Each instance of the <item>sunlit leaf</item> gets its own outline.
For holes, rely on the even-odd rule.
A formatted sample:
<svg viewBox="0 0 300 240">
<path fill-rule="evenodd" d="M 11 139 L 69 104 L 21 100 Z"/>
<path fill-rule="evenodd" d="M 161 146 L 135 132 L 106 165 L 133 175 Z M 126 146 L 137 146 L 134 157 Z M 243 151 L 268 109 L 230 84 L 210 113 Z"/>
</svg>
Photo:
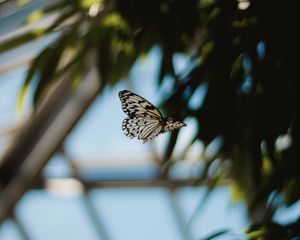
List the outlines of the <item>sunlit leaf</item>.
<svg viewBox="0 0 300 240">
<path fill-rule="evenodd" d="M 37 10 L 39 11 L 35 11 L 27 18 L 26 22 L 27 20 L 27 23 L 30 23 L 35 22 L 41 19 L 44 15 L 43 11 L 41 10 Z"/>
<path fill-rule="evenodd" d="M 85 9 L 87 10 L 91 7 L 93 6 L 91 5 L 98 4 L 103 4 L 104 2 L 104 0 L 80 0 L 80 6 Z"/>
</svg>

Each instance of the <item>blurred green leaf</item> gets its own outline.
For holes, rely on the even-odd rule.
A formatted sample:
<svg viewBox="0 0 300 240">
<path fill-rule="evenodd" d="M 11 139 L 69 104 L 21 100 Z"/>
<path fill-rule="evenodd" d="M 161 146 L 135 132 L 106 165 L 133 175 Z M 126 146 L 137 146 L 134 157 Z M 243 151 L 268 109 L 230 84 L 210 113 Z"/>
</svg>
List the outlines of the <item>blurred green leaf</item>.
<svg viewBox="0 0 300 240">
<path fill-rule="evenodd" d="M 44 15 L 43 11 L 41 10 L 36 10 L 38 11 L 34 11 L 27 19 L 26 21 L 28 25 L 29 24 L 33 22 L 35 22 L 41 19 Z"/>
<path fill-rule="evenodd" d="M 51 47 L 47 47 L 33 60 L 30 66 L 25 80 L 21 88 L 18 99 L 17 104 L 17 108 L 18 112 L 21 112 L 25 101 L 26 94 L 28 93 L 29 87 L 32 81 L 35 74 L 39 71 L 42 66 L 43 62 L 43 60 L 47 58 L 51 51 Z"/>
<path fill-rule="evenodd" d="M 45 32 L 50 32 L 54 30 L 66 21 L 71 17 L 75 15 L 77 13 L 76 9 L 72 8 L 68 8 L 64 10 L 62 10 L 62 12 L 60 14 L 50 26 L 45 29 Z"/>
<path fill-rule="evenodd" d="M 230 232 L 228 229 L 224 229 L 226 230 L 221 230 L 211 234 L 212 235 L 210 235 L 206 237 L 200 239 L 202 240 L 212 240 L 216 238 L 226 234 Z"/>
<path fill-rule="evenodd" d="M 173 52 L 170 51 L 170 49 L 165 49 L 167 50 L 163 50 L 162 57 L 162 61 L 160 65 L 160 69 L 158 79 L 158 84 L 161 85 L 165 76 L 168 74 L 172 75 L 170 76 L 175 76 L 175 73 L 173 63 Z"/>
<path fill-rule="evenodd" d="M 80 0 L 79 3 L 80 1 L 80 6 L 85 9 L 88 10 L 92 5 L 97 4 L 103 4 L 104 0 Z"/>
<path fill-rule="evenodd" d="M 74 1 L 74 4 L 70 4 L 70 1 L 68 0 L 60 0 L 53 4 L 51 4 L 48 6 L 47 6 L 42 10 L 44 14 L 48 14 L 54 12 L 56 12 L 66 7 L 71 7 L 76 6 Z"/>
<path fill-rule="evenodd" d="M 14 37 L 6 40 L 2 43 L 0 45 L 0 53 L 6 51 L 10 50 L 19 46 L 25 44 L 42 36 L 42 32 L 41 32 L 38 30 L 33 30 L 33 31 L 17 36 Z"/>
<path fill-rule="evenodd" d="M 59 62 L 59 61 L 67 49 L 67 46 L 71 45 L 73 42 L 77 37 L 77 33 L 75 32 L 71 32 L 67 34 L 62 36 L 60 40 L 55 43 L 51 46 L 51 50 L 48 55 L 47 58 L 41 59 L 44 63 L 40 70 L 40 74 L 39 81 L 38 81 L 36 89 L 33 96 L 33 103 L 36 104 L 36 103 L 45 91 L 50 84 L 55 78 L 55 76 Z"/>
</svg>

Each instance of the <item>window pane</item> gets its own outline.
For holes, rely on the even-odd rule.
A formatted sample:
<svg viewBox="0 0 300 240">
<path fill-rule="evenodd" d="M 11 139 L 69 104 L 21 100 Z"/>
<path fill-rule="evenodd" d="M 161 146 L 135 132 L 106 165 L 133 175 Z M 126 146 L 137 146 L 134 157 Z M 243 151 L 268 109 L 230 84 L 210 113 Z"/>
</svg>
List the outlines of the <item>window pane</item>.
<svg viewBox="0 0 300 240">
<path fill-rule="evenodd" d="M 53 240 L 63 240 L 67 239 L 78 240 L 86 239 L 93 240 L 99 240 L 92 223 L 88 217 L 87 213 L 83 207 L 83 200 L 80 195 L 70 196 L 68 197 L 50 194 L 45 191 L 36 190 L 29 192 L 22 198 L 17 207 L 17 214 L 32 238 L 34 239 Z"/>
<path fill-rule="evenodd" d="M 159 188 L 147 189 L 139 188 L 137 189 L 116 189 L 96 190 L 92 192 L 91 196 L 99 214 L 104 221 L 109 232 L 113 240 L 137 240 L 141 239 L 146 240 L 165 240 L 167 239 L 178 240 L 182 239 L 172 211 L 170 205 L 169 198 L 169 194 L 165 189 Z"/>
</svg>

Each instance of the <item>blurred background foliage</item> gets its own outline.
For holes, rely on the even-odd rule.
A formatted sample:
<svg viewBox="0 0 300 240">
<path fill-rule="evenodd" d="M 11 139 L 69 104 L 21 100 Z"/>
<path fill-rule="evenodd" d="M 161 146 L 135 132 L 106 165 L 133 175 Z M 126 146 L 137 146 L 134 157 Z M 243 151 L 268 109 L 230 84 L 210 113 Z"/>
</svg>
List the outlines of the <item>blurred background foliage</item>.
<svg viewBox="0 0 300 240">
<path fill-rule="evenodd" d="M 167 114 L 180 118 L 192 117 L 197 120 L 198 129 L 189 146 L 200 139 L 207 147 L 213 144 L 218 151 L 204 157 L 207 166 L 202 178 L 211 178 L 211 188 L 221 180 L 229 177 L 234 199 L 246 201 L 253 224 L 247 231 L 249 239 L 296 239 L 300 234 L 300 216 L 297 221 L 284 226 L 273 222 L 273 213 L 281 206 L 290 206 L 300 199 L 300 145 L 300 124 L 299 120 L 300 84 L 298 77 L 300 45 L 296 32 L 300 29 L 299 8 L 297 1 L 245 0 L 144 0 L 63 0 L 54 2 L 45 8 L 32 14 L 24 24 L 37 22 L 42 18 L 49 15 L 55 16 L 55 20 L 48 26 L 36 28 L 3 42 L 0 46 L 0 52 L 4 52 L 39 38 L 58 33 L 55 42 L 41 51 L 32 62 L 19 97 L 19 106 L 20 110 L 30 86 L 35 85 L 33 100 L 34 106 L 64 74 L 72 74 L 74 88 L 80 84 L 82 74 L 93 66 L 97 66 L 102 88 L 113 85 L 125 77 L 137 58 L 145 56 L 153 46 L 159 46 L 163 54 L 157 79 L 158 87 L 162 85 L 166 76 L 171 76 L 173 80 L 172 87 L 165 90 L 166 99 L 161 105 Z M 171 134 L 164 156 L 163 168 L 166 178 L 174 160 L 171 156 L 178 136 L 178 131 Z M 179 73 L 174 70 L 174 57 L 175 53 L 185 53 L 190 59 L 185 71 Z M 190 104 L 190 100 L 201 88 L 205 88 L 205 98 L 196 106 Z M 213 176 L 208 174 L 209 165 L 218 162 L 218 172 Z"/>
</svg>

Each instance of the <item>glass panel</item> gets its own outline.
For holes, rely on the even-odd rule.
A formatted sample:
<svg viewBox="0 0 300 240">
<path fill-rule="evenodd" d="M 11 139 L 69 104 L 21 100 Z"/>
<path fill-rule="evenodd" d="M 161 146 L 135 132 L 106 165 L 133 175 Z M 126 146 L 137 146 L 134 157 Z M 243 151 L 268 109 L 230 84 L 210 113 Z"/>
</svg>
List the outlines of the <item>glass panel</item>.
<svg viewBox="0 0 300 240">
<path fill-rule="evenodd" d="M 64 195 L 57 195 L 51 194 L 46 191 L 35 190 L 29 192 L 22 198 L 17 207 L 17 214 L 20 220 L 24 225 L 31 237 L 33 239 L 54 240 L 52 239 L 61 240 L 69 239 L 76 240 L 88 239 L 91 240 L 99 240 L 99 235 L 98 237 L 83 206 L 83 198 L 79 195 L 75 195 L 67 197 Z"/>
<path fill-rule="evenodd" d="M 177 240 L 181 239 L 181 234 L 177 226 L 173 213 L 170 208 L 169 194 L 165 189 L 159 188 L 148 189 L 139 188 L 135 189 L 112 189 L 94 190 L 91 195 L 93 201 L 98 213 L 104 221 L 112 239 L 117 240 L 122 240 L 126 239 L 131 240 L 137 239 L 150 240 L 164 240 L 168 239 Z"/>
<path fill-rule="evenodd" d="M 218 187 L 209 195 L 208 199 L 204 200 L 207 188 L 201 187 L 195 187 L 193 188 L 186 188 L 180 189 L 177 193 L 177 198 L 181 207 L 187 224 L 192 234 L 193 238 L 199 239 L 213 233 L 213 232 L 225 229 L 229 229 L 236 234 L 241 236 L 242 231 L 249 225 L 245 206 L 241 203 L 232 203 L 229 188 L 225 187 Z M 232 239 L 232 235 L 227 239 Z M 228 238 L 222 237 L 222 240 Z"/>
<path fill-rule="evenodd" d="M 0 240 L 23 240 L 23 239 L 18 230 L 16 225 L 15 224 L 12 220 L 7 220 L 1 224 L 0 227 Z"/>
<path fill-rule="evenodd" d="M 72 175 L 72 170 L 70 165 L 68 161 L 60 154 L 55 154 L 49 161 L 45 167 L 44 167 L 43 171 L 46 178 L 64 178 L 71 177 Z"/>
</svg>

